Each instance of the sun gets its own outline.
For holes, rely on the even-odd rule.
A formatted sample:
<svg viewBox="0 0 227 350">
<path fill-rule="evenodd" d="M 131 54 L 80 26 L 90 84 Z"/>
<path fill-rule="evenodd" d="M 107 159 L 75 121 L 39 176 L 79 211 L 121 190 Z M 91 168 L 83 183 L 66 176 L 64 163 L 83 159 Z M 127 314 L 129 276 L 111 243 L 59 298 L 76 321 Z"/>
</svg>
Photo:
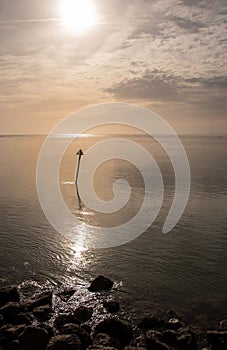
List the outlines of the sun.
<svg viewBox="0 0 227 350">
<path fill-rule="evenodd" d="M 80 34 L 92 28 L 96 21 L 96 10 L 94 4 L 92 0 L 62 0 L 60 7 L 60 14 L 63 24 L 71 30 L 79 34 Z"/>
</svg>

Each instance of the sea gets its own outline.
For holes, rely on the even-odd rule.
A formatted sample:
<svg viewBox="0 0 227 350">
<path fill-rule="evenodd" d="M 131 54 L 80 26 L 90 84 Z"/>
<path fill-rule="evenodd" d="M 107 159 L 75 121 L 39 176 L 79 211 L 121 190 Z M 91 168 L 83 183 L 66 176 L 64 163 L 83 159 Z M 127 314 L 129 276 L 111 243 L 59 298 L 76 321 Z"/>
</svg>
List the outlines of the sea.
<svg viewBox="0 0 227 350">
<path fill-rule="evenodd" d="M 102 141 L 119 137 L 119 135 L 86 135 L 75 138 L 62 156 L 58 177 L 59 181 L 58 187 L 65 205 L 80 224 L 72 229 L 76 238 L 83 230 L 83 241 L 78 243 L 76 239 L 71 240 L 52 226 L 48 220 L 40 204 L 36 183 L 36 174 L 39 155 L 46 136 L 40 135 L 1 135 L 0 140 L 0 184 L 0 285 L 17 284 L 25 294 L 32 290 L 51 288 L 58 289 L 72 287 L 76 287 L 77 299 L 92 305 L 97 305 L 99 296 L 87 292 L 87 287 L 92 279 L 101 274 L 114 281 L 114 288 L 108 297 L 120 300 L 123 309 L 128 318 L 135 319 L 150 312 L 154 306 L 177 310 L 186 315 L 191 322 L 200 323 L 213 322 L 227 317 L 227 151 L 227 137 L 207 136 L 180 136 L 187 155 L 191 172 L 191 186 L 188 203 L 180 220 L 170 232 L 163 234 L 163 226 L 171 206 L 175 189 L 175 175 L 172 163 L 166 152 L 157 141 L 145 134 L 136 134 L 120 135 L 125 139 L 138 143 L 156 160 L 163 178 L 163 201 L 159 212 L 153 223 L 143 232 L 122 245 L 107 247 L 98 247 L 86 246 L 86 233 L 89 233 L 90 227 L 107 229 L 113 226 L 119 234 L 123 224 L 137 215 L 143 203 L 144 196 L 150 196 L 151 207 L 156 199 L 155 191 L 144 190 L 144 177 L 136 166 L 125 159 L 112 158 L 97 167 L 92 183 L 97 197 L 108 202 L 114 198 L 114 183 L 120 179 L 127 180 L 121 184 L 122 195 L 130 189 L 129 198 L 124 207 L 112 213 L 104 213 L 96 211 L 84 203 L 80 190 L 80 182 L 84 175 L 82 169 L 79 175 L 77 188 L 75 184 L 75 174 L 78 164 L 77 150 L 82 149 L 84 154 L 81 159 L 81 167 L 89 149 Z M 49 174 L 52 158 L 50 154 L 46 170 L 47 181 L 51 181 Z M 67 135 L 60 135 L 55 140 L 56 145 L 64 141 Z M 49 203 L 55 206 L 49 193 L 47 182 L 46 196 Z M 93 242 L 98 237 L 94 233 Z M 53 150 L 53 160 L 56 155 Z M 66 219 L 64 225 L 69 225 Z"/>
</svg>

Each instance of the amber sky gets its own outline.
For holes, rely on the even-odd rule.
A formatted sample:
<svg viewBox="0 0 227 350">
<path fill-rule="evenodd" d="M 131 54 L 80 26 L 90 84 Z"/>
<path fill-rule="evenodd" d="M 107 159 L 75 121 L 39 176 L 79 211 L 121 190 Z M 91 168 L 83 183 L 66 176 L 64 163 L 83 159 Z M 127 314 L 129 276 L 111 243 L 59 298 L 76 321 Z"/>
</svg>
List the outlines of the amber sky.
<svg viewBox="0 0 227 350">
<path fill-rule="evenodd" d="M 226 33 L 227 19 L 227 0 L 94 0 L 100 21 L 89 31 L 78 36 L 66 29 L 59 19 L 59 4 L 62 0 L 0 0 L 0 133 L 48 133 L 63 117 L 81 107 L 96 103 L 112 101 L 131 102 L 148 107 L 163 116 L 179 133 L 213 134 L 227 134 L 227 65 L 227 37 Z"/>
</svg>

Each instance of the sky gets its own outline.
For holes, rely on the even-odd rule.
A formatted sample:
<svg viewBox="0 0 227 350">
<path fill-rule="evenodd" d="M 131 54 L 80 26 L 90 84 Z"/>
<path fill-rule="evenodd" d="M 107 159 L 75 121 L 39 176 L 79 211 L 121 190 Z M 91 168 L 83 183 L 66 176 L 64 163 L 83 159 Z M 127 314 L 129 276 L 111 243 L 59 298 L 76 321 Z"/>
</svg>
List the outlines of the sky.
<svg viewBox="0 0 227 350">
<path fill-rule="evenodd" d="M 83 32 L 76 32 L 68 27 L 62 20 L 62 13 L 60 9 L 64 0 L 0 0 L 0 134 L 32 134 L 49 133 L 54 126 L 66 116 L 82 107 L 105 102 L 127 102 L 147 107 L 160 115 L 180 134 L 208 134 L 227 135 L 227 6 L 227 0 L 93 0 L 96 14 L 95 24 Z"/>
</svg>

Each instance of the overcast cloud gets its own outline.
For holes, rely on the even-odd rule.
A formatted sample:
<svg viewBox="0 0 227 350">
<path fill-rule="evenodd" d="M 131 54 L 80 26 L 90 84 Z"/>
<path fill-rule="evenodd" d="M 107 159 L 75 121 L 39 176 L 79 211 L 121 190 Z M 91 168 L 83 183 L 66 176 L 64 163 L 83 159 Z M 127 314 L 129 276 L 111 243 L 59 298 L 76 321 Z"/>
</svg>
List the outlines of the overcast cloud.
<svg viewBox="0 0 227 350">
<path fill-rule="evenodd" d="M 78 37 L 64 29 L 60 21 L 58 9 L 60 0 L 0 0 L 0 38 L 1 42 L 0 59 L 0 89 L 2 132 L 20 132 L 27 127 L 29 132 L 45 131 L 61 117 L 81 106 L 107 101 L 127 101 L 155 108 L 159 112 L 173 117 L 176 109 L 180 107 L 180 114 L 183 110 L 187 116 L 192 108 L 197 119 L 208 111 L 218 120 L 226 121 L 227 65 L 227 37 L 226 33 L 227 19 L 227 4 L 225 0 L 214 1 L 176 0 L 158 0 L 152 1 L 144 0 L 124 1 L 116 0 L 96 0 L 99 23 L 88 33 Z M 46 120 L 46 125 L 39 129 L 37 118 L 41 118 L 42 122 Z"/>
</svg>

